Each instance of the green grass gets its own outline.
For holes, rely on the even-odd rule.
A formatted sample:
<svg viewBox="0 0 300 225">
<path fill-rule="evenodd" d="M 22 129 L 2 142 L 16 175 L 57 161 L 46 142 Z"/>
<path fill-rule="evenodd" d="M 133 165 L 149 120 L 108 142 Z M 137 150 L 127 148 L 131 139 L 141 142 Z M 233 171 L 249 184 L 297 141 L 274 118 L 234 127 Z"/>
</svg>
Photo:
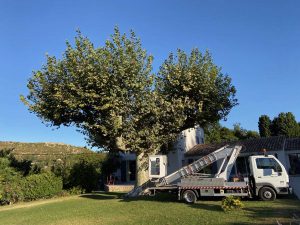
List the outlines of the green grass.
<svg viewBox="0 0 300 225">
<path fill-rule="evenodd" d="M 284 224 L 289 224 L 294 213 L 300 215 L 300 201 L 293 199 L 280 199 L 273 202 L 267 202 L 248 200 L 244 200 L 245 207 L 243 210 L 225 213 L 221 210 L 221 200 L 202 200 L 192 205 L 185 204 L 176 200 L 176 196 L 163 195 L 159 197 L 144 197 L 136 199 L 124 199 L 120 198 L 120 194 L 96 193 L 86 195 L 18 204 L 14 206 L 5 206 L 0 208 L 0 223 L 10 225 L 82 225 L 80 224 L 89 225 L 114 224 L 122 225 L 131 224 L 141 225 L 144 224 L 174 225 L 213 224 L 276 224 L 277 219 Z"/>
</svg>

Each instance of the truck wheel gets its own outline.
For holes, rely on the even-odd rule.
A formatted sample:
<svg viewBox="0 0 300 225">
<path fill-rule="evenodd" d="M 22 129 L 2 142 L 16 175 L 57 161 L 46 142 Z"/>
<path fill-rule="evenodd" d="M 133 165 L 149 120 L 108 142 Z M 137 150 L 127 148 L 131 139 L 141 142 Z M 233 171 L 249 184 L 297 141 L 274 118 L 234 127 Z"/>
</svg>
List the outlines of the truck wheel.
<svg viewBox="0 0 300 225">
<path fill-rule="evenodd" d="M 272 201 L 276 199 L 276 193 L 272 188 L 268 187 L 264 187 L 260 189 L 259 193 L 259 197 L 264 201 Z"/>
<path fill-rule="evenodd" d="M 183 192 L 183 198 L 187 204 L 188 203 L 191 204 L 196 202 L 197 201 L 197 197 L 194 191 L 191 190 L 187 190 Z"/>
</svg>

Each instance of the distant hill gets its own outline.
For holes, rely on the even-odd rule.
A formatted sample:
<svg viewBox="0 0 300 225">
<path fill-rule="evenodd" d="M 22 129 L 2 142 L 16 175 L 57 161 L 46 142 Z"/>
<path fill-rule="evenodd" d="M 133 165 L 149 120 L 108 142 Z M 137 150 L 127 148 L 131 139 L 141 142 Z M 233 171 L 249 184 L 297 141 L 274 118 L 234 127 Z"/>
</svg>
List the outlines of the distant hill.
<svg viewBox="0 0 300 225">
<path fill-rule="evenodd" d="M 82 147 L 78 147 L 66 144 L 60 143 L 32 143 L 12 142 L 0 141 L 0 150 L 12 150 L 12 152 L 18 160 L 19 159 L 26 159 L 36 161 L 34 160 L 56 159 L 64 157 L 70 155 L 91 154 L 96 153 L 92 151 L 89 149 Z"/>
</svg>

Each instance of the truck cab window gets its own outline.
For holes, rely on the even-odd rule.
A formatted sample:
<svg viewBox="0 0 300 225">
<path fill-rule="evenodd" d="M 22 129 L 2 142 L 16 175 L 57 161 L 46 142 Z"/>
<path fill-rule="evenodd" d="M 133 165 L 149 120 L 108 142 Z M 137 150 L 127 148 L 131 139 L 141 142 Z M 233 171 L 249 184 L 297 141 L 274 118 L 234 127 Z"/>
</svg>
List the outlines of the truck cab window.
<svg viewBox="0 0 300 225">
<path fill-rule="evenodd" d="M 257 158 L 256 160 L 256 164 L 258 169 L 272 169 L 276 172 L 282 172 L 282 169 L 280 165 L 279 165 L 277 161 L 276 161 L 272 158 Z"/>
</svg>

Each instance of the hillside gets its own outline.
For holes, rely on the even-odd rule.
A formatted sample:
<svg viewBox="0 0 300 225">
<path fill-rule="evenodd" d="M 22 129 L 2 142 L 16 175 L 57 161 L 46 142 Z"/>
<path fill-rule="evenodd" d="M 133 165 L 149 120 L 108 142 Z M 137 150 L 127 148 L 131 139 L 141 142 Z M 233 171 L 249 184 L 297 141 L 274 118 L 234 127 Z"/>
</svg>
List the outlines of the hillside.
<svg viewBox="0 0 300 225">
<path fill-rule="evenodd" d="M 25 159 L 34 161 L 36 160 L 55 159 L 67 156 L 68 155 L 89 154 L 93 154 L 94 152 L 86 148 L 80 147 L 59 143 L 33 143 L 11 142 L 0 142 L 0 150 L 12 150 L 12 152 L 18 160 L 19 159 Z"/>
</svg>

